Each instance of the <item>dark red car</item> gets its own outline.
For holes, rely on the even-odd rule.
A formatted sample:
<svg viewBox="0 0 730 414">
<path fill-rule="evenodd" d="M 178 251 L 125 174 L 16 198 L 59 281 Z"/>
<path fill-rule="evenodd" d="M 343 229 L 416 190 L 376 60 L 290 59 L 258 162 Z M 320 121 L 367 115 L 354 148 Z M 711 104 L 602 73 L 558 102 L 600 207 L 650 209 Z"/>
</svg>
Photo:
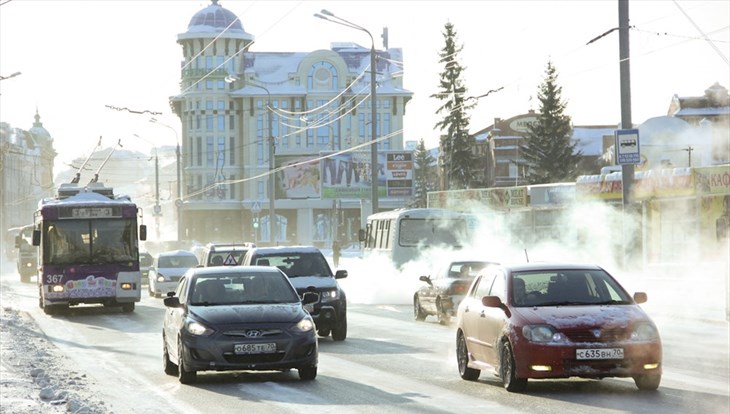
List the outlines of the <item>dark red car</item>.
<svg viewBox="0 0 730 414">
<path fill-rule="evenodd" d="M 641 291 L 630 296 L 611 275 L 600 267 L 593 265 L 528 263 L 520 265 L 495 265 L 487 267 L 476 276 L 457 312 L 456 352 L 459 371 L 464 380 L 477 380 L 481 370 L 491 370 L 501 377 L 506 390 L 518 392 L 525 389 L 529 378 L 540 379 L 578 377 L 600 379 L 606 377 L 631 377 L 640 390 L 656 390 L 660 384 L 662 372 L 662 346 L 658 331 L 654 323 L 638 304 L 645 302 L 648 296 Z"/>
</svg>

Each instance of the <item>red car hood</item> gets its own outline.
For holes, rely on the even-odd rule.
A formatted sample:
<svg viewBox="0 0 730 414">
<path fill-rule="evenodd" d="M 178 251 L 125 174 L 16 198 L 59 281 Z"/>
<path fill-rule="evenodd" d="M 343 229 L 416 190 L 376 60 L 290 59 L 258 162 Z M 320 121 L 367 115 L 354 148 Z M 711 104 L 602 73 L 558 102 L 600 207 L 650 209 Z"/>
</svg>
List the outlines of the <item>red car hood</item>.
<svg viewBox="0 0 730 414">
<path fill-rule="evenodd" d="M 638 305 L 618 305 L 602 306 L 596 305 L 584 306 L 557 306 L 512 308 L 513 314 L 522 320 L 522 324 L 548 324 L 558 329 L 565 328 L 601 326 L 628 326 L 640 321 L 650 321 L 650 319 Z"/>
</svg>

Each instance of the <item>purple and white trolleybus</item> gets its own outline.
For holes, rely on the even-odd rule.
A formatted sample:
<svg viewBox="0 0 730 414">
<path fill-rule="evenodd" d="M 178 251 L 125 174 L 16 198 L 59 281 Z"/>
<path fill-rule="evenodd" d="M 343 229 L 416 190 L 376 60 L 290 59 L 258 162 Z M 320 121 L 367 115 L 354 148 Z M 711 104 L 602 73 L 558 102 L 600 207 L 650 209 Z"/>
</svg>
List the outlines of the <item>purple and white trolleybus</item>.
<svg viewBox="0 0 730 414">
<path fill-rule="evenodd" d="M 41 200 L 34 217 L 33 245 L 39 247 L 39 271 L 38 275 L 39 305 L 47 315 L 81 304 L 101 304 L 105 306 L 121 306 L 124 312 L 132 312 L 141 298 L 141 275 L 139 265 L 138 240 L 146 240 L 146 226 L 137 224 L 142 211 L 126 196 L 115 196 L 112 189 L 94 181 L 85 186 L 79 185 L 75 182 L 60 185 L 57 197 Z"/>
</svg>

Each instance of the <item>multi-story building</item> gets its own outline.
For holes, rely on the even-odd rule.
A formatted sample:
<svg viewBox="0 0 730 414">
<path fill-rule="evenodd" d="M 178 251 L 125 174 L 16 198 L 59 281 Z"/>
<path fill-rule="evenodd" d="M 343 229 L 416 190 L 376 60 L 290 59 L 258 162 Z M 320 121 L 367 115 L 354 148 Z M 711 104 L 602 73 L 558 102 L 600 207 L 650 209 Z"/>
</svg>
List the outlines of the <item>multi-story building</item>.
<svg viewBox="0 0 730 414">
<path fill-rule="evenodd" d="M 34 125 L 28 130 L 13 127 L 6 123 L 0 123 L 0 198 L 0 228 L 5 233 L 2 238 L 2 251 L 7 255 L 11 255 L 14 248 L 14 233 L 7 230 L 33 223 L 33 213 L 37 207 L 39 200 L 53 195 L 55 190 L 53 183 L 53 171 L 54 161 L 57 154 L 53 147 L 53 139 L 40 121 L 40 115 L 36 112 Z"/>
<path fill-rule="evenodd" d="M 402 87 L 402 51 L 396 47 L 376 51 L 376 137 L 371 134 L 372 110 L 370 92 L 371 50 L 351 43 L 332 44 L 331 49 L 308 52 L 255 52 L 250 50 L 255 36 L 246 32 L 237 16 L 213 0 L 212 4 L 194 15 L 185 33 L 177 35 L 183 52 L 181 93 L 171 99 L 174 111 L 180 117 L 182 129 L 182 155 L 181 238 L 201 241 L 252 241 L 260 243 L 281 243 L 328 244 L 336 237 L 349 241 L 355 239 L 364 217 L 370 213 L 371 142 L 377 141 L 379 209 L 387 210 L 405 205 L 413 191 L 398 189 L 398 177 L 411 178 L 412 171 L 390 175 L 391 160 L 412 151 L 404 151 L 403 120 L 405 106 L 413 94 Z M 275 217 L 273 239 L 269 229 L 272 210 Z"/>
</svg>

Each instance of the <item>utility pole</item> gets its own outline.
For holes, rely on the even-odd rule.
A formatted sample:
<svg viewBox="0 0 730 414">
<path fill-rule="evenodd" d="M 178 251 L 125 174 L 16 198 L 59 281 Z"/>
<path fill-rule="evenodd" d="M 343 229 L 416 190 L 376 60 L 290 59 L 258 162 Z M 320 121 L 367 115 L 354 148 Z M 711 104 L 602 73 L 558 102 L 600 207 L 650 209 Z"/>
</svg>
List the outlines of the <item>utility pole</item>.
<svg viewBox="0 0 730 414">
<path fill-rule="evenodd" d="M 632 128 L 630 73 L 629 28 L 629 0 L 618 0 L 619 21 L 618 28 L 619 32 L 620 76 L 621 122 L 621 128 L 625 130 Z M 624 267 L 628 264 L 630 257 L 637 255 L 638 237 L 634 234 L 626 233 L 635 226 L 629 225 L 630 221 L 636 218 L 637 209 L 632 195 L 634 180 L 634 164 L 622 164 L 623 222 Z"/>
</svg>

